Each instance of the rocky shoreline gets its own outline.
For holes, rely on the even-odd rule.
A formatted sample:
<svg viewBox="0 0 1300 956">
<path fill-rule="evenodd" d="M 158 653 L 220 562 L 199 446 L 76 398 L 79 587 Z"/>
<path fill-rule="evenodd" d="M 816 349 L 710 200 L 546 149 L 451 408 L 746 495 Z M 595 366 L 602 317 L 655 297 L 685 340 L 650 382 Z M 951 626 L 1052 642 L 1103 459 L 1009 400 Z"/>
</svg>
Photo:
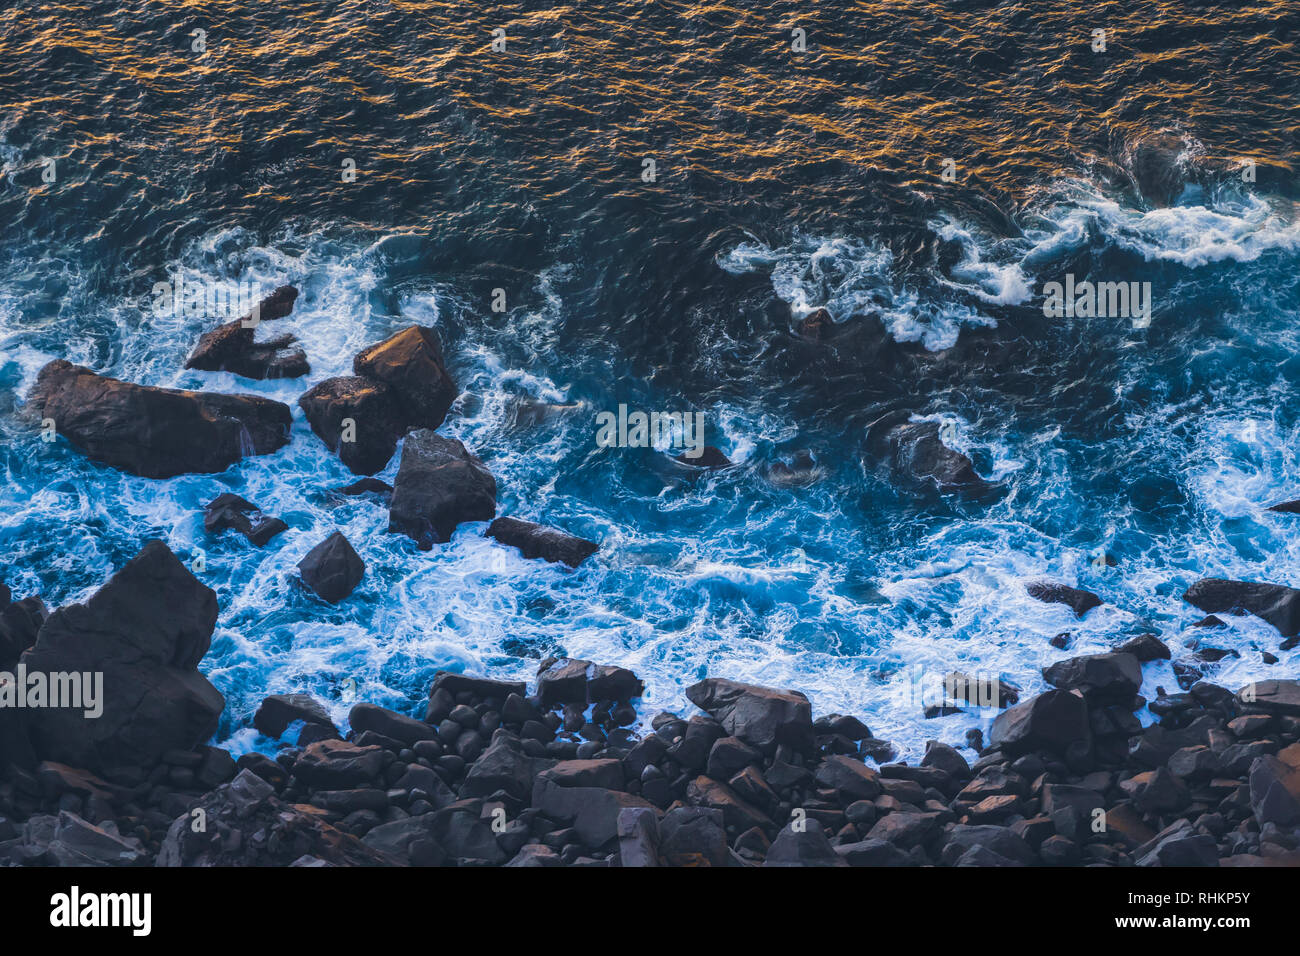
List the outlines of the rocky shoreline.
<svg viewBox="0 0 1300 956">
<path fill-rule="evenodd" d="M 644 713 L 642 680 L 616 663 L 551 658 L 542 662 L 532 684 L 439 671 L 418 714 L 358 702 L 340 730 L 320 702 L 301 694 L 268 696 L 250 720 L 275 752 L 234 755 L 210 744 L 226 702 L 199 669 L 218 618 L 217 597 L 162 541 L 150 541 L 88 601 L 49 612 L 36 594 L 16 600 L 0 583 L 0 863 L 12 866 L 1267 866 L 1300 864 L 1300 681 L 1268 679 L 1233 691 L 1206 682 L 1193 662 L 1175 661 L 1180 691 L 1142 699 L 1143 664 L 1173 656 L 1158 636 L 1145 634 L 1107 653 L 1063 658 L 1043 672 L 1052 689 L 1026 700 L 1005 684 L 949 674 L 943 714 L 990 702 L 999 709 L 988 740 L 974 727 L 963 749 L 932 740 L 918 765 L 894 761 L 894 748 L 853 715 L 816 715 L 803 693 L 709 677 L 686 689 L 695 713 Z M 380 495 L 390 505 L 389 529 L 428 551 L 466 522 L 490 522 L 485 535 L 525 556 L 576 568 L 598 550 L 597 543 L 496 513 L 496 481 L 483 463 L 459 442 L 436 434 L 458 395 L 433 332 L 413 325 L 357 355 L 352 376 L 320 382 L 299 399 L 314 433 L 356 474 L 374 475 L 403 447 L 394 487 L 366 476 L 340 493 Z M 27 404 L 90 458 L 147 477 L 223 470 L 245 454 L 270 454 L 289 441 L 290 409 L 269 399 L 134 386 L 58 360 L 43 369 Z M 934 426 L 893 413 L 873 424 L 870 439 L 881 461 L 915 485 L 978 496 L 996 492 Z M 1184 598 L 1208 614 L 1251 613 L 1275 626 L 1288 648 L 1300 637 L 1300 591 L 1277 585 L 1203 579 Z M 284 336 L 260 347 L 238 321 L 205 336 L 190 366 L 289 378 L 309 369 Z M 365 561 L 336 531 L 299 562 L 302 584 L 326 602 L 344 602 L 365 575 Z M 226 493 L 207 506 L 207 532 L 237 531 L 255 547 L 273 547 L 289 526 L 236 495 Z M 29 675 L 61 675 L 102 675 L 100 713 L 27 701 Z M 1102 602 L 1091 592 L 1037 581 L 1028 593 L 1083 615 Z M 297 292 L 285 286 L 263 302 L 264 318 L 287 316 Z M 723 453 L 711 448 L 701 467 L 731 467 Z M 1146 706 L 1157 720 L 1144 728 L 1135 713 Z"/>
<path fill-rule="evenodd" d="M 97 721 L 64 710 L 0 708 L 0 862 L 12 866 L 496 866 L 1267 866 L 1300 864 L 1300 681 L 1270 679 L 1233 692 L 1203 681 L 1149 703 L 1158 720 L 1144 729 L 1136 718 L 1142 658 L 1155 659 L 1163 645 L 1150 635 L 1128 650 L 1064 659 L 1044 672 L 1054 689 L 1003 709 L 979 752 L 932 741 L 919 765 L 890 761 L 890 747 L 854 716 L 815 715 L 801 693 L 708 677 L 686 690 L 697 714 L 641 713 L 642 683 L 629 669 L 572 659 L 543 660 L 533 685 L 443 671 L 435 676 L 422 714 L 415 717 L 364 702 L 351 707 L 345 734 L 307 694 L 266 697 L 251 721 L 279 750 L 239 756 L 207 744 L 225 702 L 198 670 L 216 621 L 216 597 L 160 542 L 154 540 L 87 602 L 48 615 L 20 660 L 28 672 L 104 671 L 106 692 Z M 6 593 L 0 617 L 9 631 L 31 617 Z"/>
</svg>

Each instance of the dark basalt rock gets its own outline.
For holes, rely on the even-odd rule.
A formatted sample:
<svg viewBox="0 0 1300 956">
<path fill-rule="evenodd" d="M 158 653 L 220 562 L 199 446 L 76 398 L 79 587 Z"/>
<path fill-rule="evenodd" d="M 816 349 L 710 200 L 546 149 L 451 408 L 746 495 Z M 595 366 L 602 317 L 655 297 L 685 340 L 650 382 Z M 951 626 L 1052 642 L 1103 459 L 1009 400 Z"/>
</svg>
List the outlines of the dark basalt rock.
<svg viewBox="0 0 1300 956">
<path fill-rule="evenodd" d="M 0 585 L 0 653 L 0 668 L 5 668 L 17 661 L 20 655 L 34 644 L 38 631 L 50 614 L 39 595 L 33 595 L 13 602 L 8 588 Z"/>
<path fill-rule="evenodd" d="M 1103 605 L 1102 600 L 1096 595 L 1088 591 L 1053 582 L 1033 582 L 1026 586 L 1027 593 L 1035 599 L 1047 603 L 1063 604 L 1071 608 L 1077 616 L 1082 617 L 1088 610 Z"/>
<path fill-rule="evenodd" d="M 438 736 L 434 728 L 424 722 L 376 705 L 367 703 L 358 703 L 350 710 L 349 723 L 353 732 L 358 734 L 367 731 L 372 731 L 411 747 L 420 740 L 435 740 Z"/>
<path fill-rule="evenodd" d="M 1300 514 L 1300 499 L 1277 503 L 1267 508 L 1267 510 L 1282 513 Z"/>
<path fill-rule="evenodd" d="M 850 864 L 834 850 L 821 824 L 809 819 L 798 830 L 792 825 L 783 827 L 771 845 L 763 863 L 763 867 L 846 867 Z"/>
<path fill-rule="evenodd" d="M 1058 662 L 1042 670 L 1046 682 L 1062 690 L 1078 690 L 1090 701 L 1130 701 L 1140 688 L 1142 681 L 1141 666 L 1136 657 L 1128 653 L 1121 652 L 1079 656 Z"/>
<path fill-rule="evenodd" d="M 1149 633 L 1144 633 L 1126 642 L 1117 649 L 1119 652 L 1131 654 L 1141 663 L 1162 659 L 1167 660 L 1171 658 L 1171 653 L 1168 647 L 1153 634 Z"/>
<path fill-rule="evenodd" d="M 1185 185 L 1185 172 L 1179 159 L 1187 147 L 1180 137 L 1172 133 L 1160 132 L 1148 135 L 1136 143 L 1129 155 L 1129 167 L 1136 186 L 1143 197 L 1154 206 L 1163 207 L 1171 205 L 1181 193 Z"/>
<path fill-rule="evenodd" d="M 996 487 L 980 476 L 967 456 L 946 446 L 940 436 L 940 425 L 933 421 L 911 422 L 909 413 L 901 412 L 886 416 L 869 426 L 868 443 L 875 457 L 889 463 L 894 472 L 909 482 L 921 486 L 934 488 L 943 493 L 967 492 L 981 496 Z"/>
<path fill-rule="evenodd" d="M 336 531 L 309 551 L 297 564 L 303 583 L 318 596 L 329 603 L 336 604 L 349 596 L 364 576 L 365 564 L 342 533 Z"/>
<path fill-rule="evenodd" d="M 717 678 L 709 678 L 688 687 L 685 693 L 692 702 L 720 722 L 727 734 L 737 737 L 767 754 L 779 744 L 784 744 L 798 751 L 811 751 L 814 741 L 810 704 L 805 696 L 796 691 L 779 690 Z"/>
<path fill-rule="evenodd" d="M 1061 689 L 1047 692 L 1002 712 L 993 722 L 990 738 L 992 744 L 1010 755 L 1042 749 L 1060 753 L 1072 745 L 1081 743 L 1085 746 L 1091 740 L 1087 706 L 1082 695 Z"/>
<path fill-rule="evenodd" d="M 188 811 L 175 819 L 163 840 L 156 864 L 160 867 L 200 866 L 286 866 L 307 855 L 330 865 L 362 866 L 405 865 L 406 861 L 373 848 L 323 821 L 318 814 L 306 812 L 277 798 L 273 787 L 250 771 L 244 769 L 234 780 L 205 795 L 197 804 L 204 812 L 205 828 L 198 832 L 193 826 L 194 815 Z"/>
<path fill-rule="evenodd" d="M 526 559 L 542 558 L 551 563 L 563 563 L 574 569 L 599 549 L 598 544 L 552 528 L 510 517 L 501 517 L 492 521 L 486 532 L 486 536 L 494 538 L 502 543 L 519 549 Z"/>
<path fill-rule="evenodd" d="M 58 432 L 92 459 L 144 477 L 163 478 L 186 473 L 213 473 L 223 471 L 246 454 L 268 454 L 288 443 L 291 415 L 288 406 L 266 398 L 157 388 L 119 381 L 57 359 L 43 367 L 28 397 L 28 407 L 38 419 L 52 419 Z"/>
<path fill-rule="evenodd" d="M 411 326 L 378 343 L 366 348 L 355 357 L 353 364 L 354 374 L 385 384 L 395 393 L 397 407 L 404 426 L 432 430 L 440 426 L 459 393 L 457 386 L 446 369 L 439 341 L 432 328 Z"/>
<path fill-rule="evenodd" d="M 834 321 L 829 311 L 823 308 L 819 308 L 814 310 L 800 320 L 797 326 L 798 335 L 813 341 L 823 341 L 834 327 Z"/>
<path fill-rule="evenodd" d="M 278 739 L 290 725 L 298 721 L 328 729 L 330 737 L 339 737 L 338 732 L 327 712 L 321 704 L 308 694 L 270 695 L 263 700 L 253 718 L 253 726 L 264 735 Z"/>
<path fill-rule="evenodd" d="M 84 604 L 72 604 L 55 611 L 41 627 L 35 645 L 21 657 L 29 672 L 103 672 L 102 716 L 87 720 L 82 709 L 46 708 L 28 710 L 23 714 L 34 750 L 41 757 L 84 768 L 151 767 L 167 751 L 190 749 L 214 733 L 225 700 L 196 668 L 208 648 L 217 617 L 216 594 L 195 578 L 161 541 L 151 541 Z"/>
<path fill-rule="evenodd" d="M 393 391 L 384 384 L 356 376 L 328 378 L 311 388 L 298 399 L 312 430 L 340 459 L 355 474 L 369 475 L 381 470 L 388 464 L 405 429 L 403 417 Z"/>
<path fill-rule="evenodd" d="M 1285 637 L 1300 635 L 1300 590 L 1275 584 L 1236 581 L 1212 578 L 1204 578 L 1191 585 L 1182 599 L 1208 614 L 1214 614 L 1244 610 L 1266 621 L 1273 626 Z"/>
<path fill-rule="evenodd" d="M 1264 680 L 1248 685 L 1240 690 L 1236 696 L 1238 700 L 1254 709 L 1271 714 L 1295 717 L 1300 717 L 1300 681 L 1292 680 Z"/>
<path fill-rule="evenodd" d="M 409 434 L 405 440 L 390 507 L 389 531 L 405 534 L 414 539 L 421 550 L 430 550 L 433 544 L 447 542 L 458 525 L 465 522 L 492 520 L 496 512 L 496 482 L 484 464 L 458 441 L 441 437 L 431 431 L 422 429 Z"/>
<path fill-rule="evenodd" d="M 263 547 L 271 538 L 288 529 L 288 525 L 280 519 L 265 515 L 256 505 L 233 493 L 223 493 L 206 506 L 204 512 L 204 528 L 207 533 L 216 534 L 228 529 L 235 529 L 256 546 Z"/>
<path fill-rule="evenodd" d="M 259 380 L 299 377 L 311 370 L 305 354 L 301 349 L 290 348 L 296 340 L 293 335 L 284 335 L 262 343 L 255 342 L 254 335 L 257 324 L 264 320 L 276 320 L 290 314 L 298 294 L 296 287 L 280 286 L 260 302 L 257 311 L 203 334 L 194 350 L 186 361 L 185 368 L 209 371 L 229 371 L 242 376 Z"/>
<path fill-rule="evenodd" d="M 386 502 L 390 501 L 393 489 L 391 485 L 381 480 L 371 477 L 364 477 L 338 490 L 340 494 L 348 496 L 357 496 L 371 494 L 376 495 Z"/>
</svg>

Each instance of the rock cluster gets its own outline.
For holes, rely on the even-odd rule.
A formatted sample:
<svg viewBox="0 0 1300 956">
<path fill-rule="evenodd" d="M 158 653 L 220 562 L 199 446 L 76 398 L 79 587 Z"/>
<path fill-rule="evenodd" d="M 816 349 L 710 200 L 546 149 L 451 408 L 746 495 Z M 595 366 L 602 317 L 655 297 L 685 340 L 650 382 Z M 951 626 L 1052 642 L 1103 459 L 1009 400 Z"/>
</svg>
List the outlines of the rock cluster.
<svg viewBox="0 0 1300 956">
<path fill-rule="evenodd" d="M 279 287 L 261 301 L 252 313 L 203 334 L 185 364 L 185 368 L 209 371 L 228 371 L 245 377 L 259 380 L 298 377 L 309 372 L 310 368 L 305 352 L 292 347 L 296 339 L 292 334 L 286 334 L 264 342 L 255 342 L 255 331 L 260 322 L 283 318 L 291 313 L 299 291 L 291 285 Z"/>
<path fill-rule="evenodd" d="M 18 728 L 28 747 L 0 755 L 8 765 L 0 789 L 0 863 L 12 865 L 752 866 L 1244 866 L 1300 863 L 1300 681 L 1265 681 L 1233 693 L 1205 682 L 1149 702 L 1157 721 L 1146 728 L 1137 720 L 1142 659 L 1159 659 L 1149 637 L 1117 651 L 1061 660 L 1043 674 L 1053 689 L 1025 701 L 1004 700 L 987 746 L 974 753 L 932 741 L 918 765 L 892 761 L 890 747 L 853 716 L 817 715 L 800 692 L 708 677 L 686 689 L 696 714 L 639 714 L 645 684 L 629 669 L 563 657 L 542 660 L 533 685 L 439 671 L 418 717 L 358 702 L 342 733 L 322 704 L 304 693 L 268 696 L 251 721 L 275 751 L 234 756 L 201 742 L 212 732 L 222 699 L 196 671 L 216 618 L 215 600 L 160 543 L 152 542 L 87 603 L 62 609 L 45 620 L 23 662 L 44 667 L 106 669 L 105 723 L 42 715 Z"/>
</svg>

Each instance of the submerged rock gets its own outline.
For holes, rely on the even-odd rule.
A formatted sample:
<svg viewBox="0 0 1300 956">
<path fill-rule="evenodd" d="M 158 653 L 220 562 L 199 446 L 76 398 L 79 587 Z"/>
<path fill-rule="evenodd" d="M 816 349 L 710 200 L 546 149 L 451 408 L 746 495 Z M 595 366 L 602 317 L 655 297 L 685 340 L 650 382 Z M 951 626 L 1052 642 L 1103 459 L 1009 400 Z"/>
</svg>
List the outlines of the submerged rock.
<svg viewBox="0 0 1300 956">
<path fill-rule="evenodd" d="M 288 525 L 280 519 L 265 515 L 256 505 L 233 493 L 223 493 L 205 507 L 204 516 L 204 529 L 211 535 L 232 528 L 244 535 L 250 542 L 259 547 L 264 546 L 271 538 L 288 529 Z"/>
<path fill-rule="evenodd" d="M 357 375 L 326 379 L 305 392 L 298 400 L 312 430 L 354 474 L 370 475 L 381 470 L 388 464 L 406 427 L 395 393 L 384 384 Z"/>
<path fill-rule="evenodd" d="M 699 456 L 691 457 L 689 453 L 685 452 L 675 456 L 674 460 L 679 463 L 704 469 L 713 470 L 723 469 L 732 466 L 733 462 L 718 448 L 706 445 L 700 451 Z"/>
<path fill-rule="evenodd" d="M 214 733 L 225 699 L 196 668 L 209 647 L 217 616 L 216 594 L 195 578 L 161 541 L 151 541 L 84 604 L 72 604 L 55 611 L 43 625 L 32 648 L 21 659 L 29 672 L 102 673 L 102 715 L 88 719 L 83 708 L 41 708 L 26 711 L 24 716 L 34 751 L 41 757 L 84 768 L 152 767 L 165 752 L 190 749 Z"/>
<path fill-rule="evenodd" d="M 487 536 L 520 550 L 526 559 L 542 558 L 551 563 L 563 563 L 574 569 L 599 549 L 598 544 L 552 528 L 510 517 L 503 517 L 494 519 L 486 531 Z"/>
<path fill-rule="evenodd" d="M 1045 603 L 1063 604 L 1071 608 L 1077 616 L 1082 617 L 1090 609 L 1101 606 L 1104 602 L 1092 592 L 1058 583 L 1050 582 L 1032 582 L 1025 587 L 1030 597 Z"/>
<path fill-rule="evenodd" d="M 995 487 L 980 476 L 967 456 L 949 447 L 942 441 L 940 424 L 932 421 L 911 422 L 909 413 L 899 412 L 884 417 L 870 426 L 868 443 L 874 455 L 887 462 L 895 473 L 914 484 L 934 488 L 943 493 L 963 492 L 983 495 Z"/>
<path fill-rule="evenodd" d="M 1300 499 L 1277 503 L 1268 507 L 1267 510 L 1282 513 L 1300 514 Z"/>
<path fill-rule="evenodd" d="M 363 578 L 365 567 L 364 562 L 341 532 L 336 531 L 309 551 L 297 565 L 305 585 L 325 601 L 336 604 L 348 597 Z"/>
<path fill-rule="evenodd" d="M 288 406 L 267 398 L 158 388 L 119 381 L 57 359 L 43 367 L 28 397 L 28 406 L 38 418 L 52 420 L 57 431 L 92 459 L 144 477 L 163 478 L 185 473 L 219 473 L 246 455 L 268 454 L 288 443 L 291 415 Z"/>
<path fill-rule="evenodd" d="M 1182 599 L 1208 614 L 1216 614 L 1240 610 L 1248 612 L 1272 624 L 1283 636 L 1290 637 L 1300 634 L 1300 590 L 1275 584 L 1248 582 L 1211 578 L 1205 578 L 1192 583 Z"/>
<path fill-rule="evenodd" d="M 354 374 L 385 384 L 392 389 L 404 426 L 413 428 L 435 429 L 441 425 L 460 391 L 445 366 L 441 346 L 433 329 L 413 325 L 356 354 L 353 364 Z"/>
<path fill-rule="evenodd" d="M 405 440 L 391 501 L 389 531 L 405 534 L 414 539 L 421 550 L 429 550 L 433 544 L 447 542 L 458 525 L 465 522 L 492 520 L 496 513 L 496 482 L 484 464 L 457 440 L 444 438 L 425 428 L 409 434 Z"/>
<path fill-rule="evenodd" d="M 303 350 L 290 348 L 296 340 L 293 335 L 284 335 L 259 344 L 254 338 L 255 327 L 262 321 L 282 318 L 291 313 L 298 291 L 293 286 L 285 285 L 278 288 L 262 300 L 255 312 L 203 334 L 185 364 L 185 368 L 209 371 L 229 371 L 248 378 L 261 379 L 293 378 L 306 374 L 311 370 Z"/>
</svg>

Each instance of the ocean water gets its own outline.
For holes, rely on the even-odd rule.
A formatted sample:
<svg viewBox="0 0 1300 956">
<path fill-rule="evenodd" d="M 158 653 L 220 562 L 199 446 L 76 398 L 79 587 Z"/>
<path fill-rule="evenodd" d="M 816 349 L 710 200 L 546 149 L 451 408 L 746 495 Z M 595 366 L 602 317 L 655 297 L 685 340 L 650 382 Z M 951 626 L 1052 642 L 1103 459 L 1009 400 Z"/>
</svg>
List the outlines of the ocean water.
<svg viewBox="0 0 1300 956">
<path fill-rule="evenodd" d="M 642 713 L 688 708 L 682 689 L 707 674 L 803 690 L 819 713 L 854 713 L 912 757 L 932 738 L 957 744 L 992 711 L 925 719 L 915 688 L 957 668 L 1041 692 L 1043 665 L 1154 630 L 1182 659 L 1196 641 L 1238 653 L 1204 669 L 1224 686 L 1297 673 L 1297 658 L 1266 623 L 1245 616 L 1204 632 L 1181 593 L 1206 574 L 1300 585 L 1300 517 L 1264 510 L 1300 493 L 1300 213 L 1296 210 L 1300 15 L 1292 2 L 1088 4 L 956 2 L 457 4 L 404 0 L 270 4 L 6 0 L 0 19 L 0 574 L 17 595 L 39 592 L 51 607 L 84 599 L 153 536 L 190 561 L 201 553 L 222 611 L 204 670 L 228 700 L 218 738 L 236 749 L 270 746 L 247 723 L 267 693 L 313 692 L 341 722 L 357 699 L 415 712 L 438 668 L 531 679 L 541 657 L 558 653 L 632 667 L 649 685 Z M 354 352 L 414 322 L 437 328 L 462 394 L 443 429 L 480 455 L 499 481 L 499 513 L 545 522 L 600 542 L 601 551 L 576 571 L 525 560 L 468 525 L 429 553 L 392 534 L 382 505 L 330 493 L 354 478 L 309 430 L 295 401 L 314 382 L 349 371 Z M 155 481 L 122 474 L 39 438 L 21 407 L 38 369 L 59 357 L 141 384 L 263 394 L 295 406 L 291 445 L 220 473 Z M 300 288 L 296 310 L 273 329 L 298 335 L 313 367 L 305 379 L 264 382 L 182 369 L 197 336 L 218 319 L 153 315 L 152 287 L 178 278 Z M 1002 493 L 980 501 L 915 492 L 870 455 L 867 425 L 897 409 L 934 422 Z M 596 414 L 618 408 L 699 412 L 736 468 L 694 475 L 654 449 L 597 448 Z M 1151 317 L 1044 317 L 1043 286 L 1065 278 L 1151 283 Z M 335 608 L 297 587 L 295 563 L 331 531 L 342 530 L 368 564 L 359 590 Z M 265 549 L 202 531 L 201 506 L 225 490 L 243 495 L 291 525 Z M 1185 184 L 1166 207 L 1145 199 L 1135 184 L 1142 143 L 1160 140 Z M 1107 602 L 1083 618 L 1028 598 L 1023 585 L 1043 577 L 1090 588 Z M 769 467 L 804 448 L 818 461 L 817 481 L 796 487 L 771 480 Z M 836 334 L 816 344 L 794 334 L 798 320 L 818 307 L 833 314 Z M 1145 666 L 1147 696 L 1177 688 L 1168 662 Z M 1063 630 L 1074 638 L 1069 653 L 1048 643 Z"/>
</svg>

